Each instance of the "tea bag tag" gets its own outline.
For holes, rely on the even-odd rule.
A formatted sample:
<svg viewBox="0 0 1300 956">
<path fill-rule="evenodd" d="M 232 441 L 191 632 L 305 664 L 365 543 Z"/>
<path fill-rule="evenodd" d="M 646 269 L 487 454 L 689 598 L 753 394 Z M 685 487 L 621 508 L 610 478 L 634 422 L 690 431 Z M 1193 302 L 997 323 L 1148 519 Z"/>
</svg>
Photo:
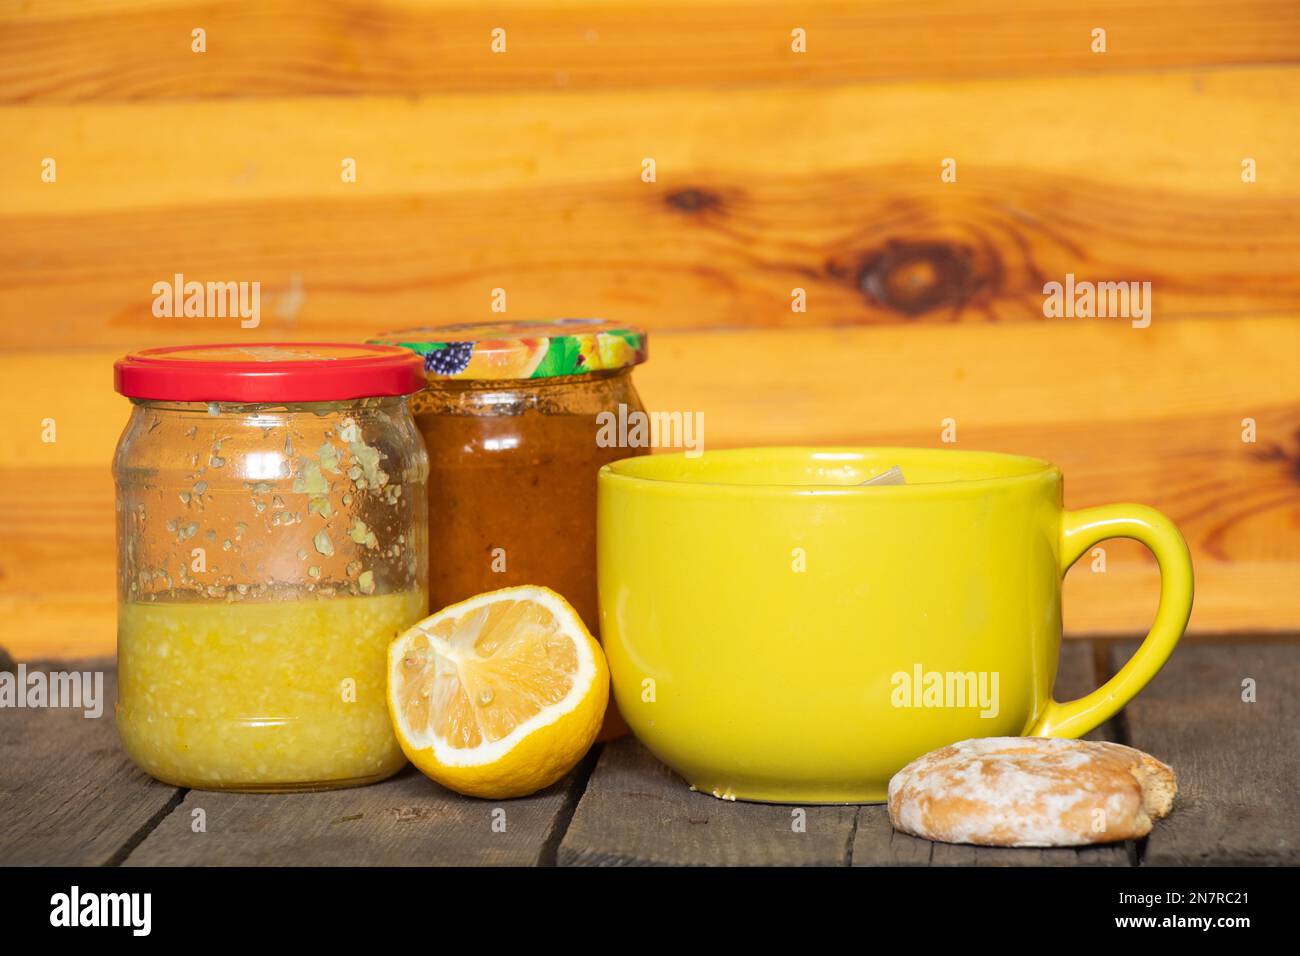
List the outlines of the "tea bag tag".
<svg viewBox="0 0 1300 956">
<path fill-rule="evenodd" d="M 866 486 L 903 485 L 907 484 L 905 477 L 899 466 L 895 465 L 888 470 L 878 475 L 864 481 L 860 483 L 860 486 Z"/>
</svg>

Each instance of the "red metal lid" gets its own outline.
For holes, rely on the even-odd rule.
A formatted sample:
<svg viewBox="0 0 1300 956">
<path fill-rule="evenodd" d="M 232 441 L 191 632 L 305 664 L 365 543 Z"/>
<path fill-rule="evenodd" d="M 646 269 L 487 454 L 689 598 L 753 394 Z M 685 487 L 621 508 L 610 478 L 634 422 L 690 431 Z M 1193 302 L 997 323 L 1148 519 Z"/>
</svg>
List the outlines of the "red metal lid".
<svg viewBox="0 0 1300 956">
<path fill-rule="evenodd" d="M 126 397 L 167 401 L 277 403 L 342 400 L 411 394 L 426 384 L 421 357 L 404 348 L 367 344 L 319 343 L 275 343 L 254 345 L 200 345 L 154 348 L 131 353 L 114 364 L 115 389 Z"/>
</svg>

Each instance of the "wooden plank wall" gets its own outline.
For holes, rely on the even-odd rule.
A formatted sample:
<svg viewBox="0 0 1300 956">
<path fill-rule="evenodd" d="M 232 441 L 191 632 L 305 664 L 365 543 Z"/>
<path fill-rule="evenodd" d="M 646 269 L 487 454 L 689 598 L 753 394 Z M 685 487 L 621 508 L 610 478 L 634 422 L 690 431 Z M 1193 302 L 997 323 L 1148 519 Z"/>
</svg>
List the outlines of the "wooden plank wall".
<svg viewBox="0 0 1300 956">
<path fill-rule="evenodd" d="M 649 327 L 653 358 L 636 376 L 651 407 L 705 411 L 709 447 L 767 443 L 939 444 L 943 419 L 957 422 L 957 445 L 1050 456 L 1066 469 L 1068 506 L 1136 499 L 1165 509 L 1189 536 L 1198 569 L 1197 632 L 1280 631 L 1300 628 L 1300 175 L 1300 5 L 1291 0 L 1088 0 L 775 3 L 757 0 L 524 3 L 267 0 L 6 0 L 0 3 L 0 499 L 0 642 L 20 656 L 104 653 L 112 649 L 112 490 L 106 467 L 126 404 L 111 393 L 110 361 L 129 348 L 183 341 L 361 338 L 382 328 L 489 317 L 492 289 L 506 289 L 509 318 L 599 313 Z M 1138 633 L 1154 610 L 1157 570 L 1137 546 L 1108 544 L 1105 574 L 1078 567 L 1066 585 L 1066 622 L 1071 633 Z M 262 325 L 243 331 L 234 320 L 152 317 L 152 284 L 178 273 L 191 279 L 262 282 Z M 1043 318 L 1042 284 L 1065 277 L 1152 282 L 1152 322 Z M 940 181 L 943 159 L 956 160 L 957 182 Z M 191 52 L 193 29 L 206 30 L 206 53 Z M 1106 53 L 1091 52 L 1093 29 L 1106 30 Z M 807 53 L 791 51 L 792 30 L 805 30 Z M 806 290 L 807 311 L 791 311 L 793 289 Z M 506 52 L 491 52 L 493 29 L 505 29 Z M 57 422 L 57 441 L 41 441 L 44 419 Z M 356 160 L 357 182 L 341 179 L 344 159 Z M 644 159 L 656 160 L 655 182 L 641 180 Z M 1256 182 L 1242 182 L 1244 159 L 1255 160 Z M 1243 419 L 1255 421 L 1256 442 L 1242 441 Z"/>
</svg>

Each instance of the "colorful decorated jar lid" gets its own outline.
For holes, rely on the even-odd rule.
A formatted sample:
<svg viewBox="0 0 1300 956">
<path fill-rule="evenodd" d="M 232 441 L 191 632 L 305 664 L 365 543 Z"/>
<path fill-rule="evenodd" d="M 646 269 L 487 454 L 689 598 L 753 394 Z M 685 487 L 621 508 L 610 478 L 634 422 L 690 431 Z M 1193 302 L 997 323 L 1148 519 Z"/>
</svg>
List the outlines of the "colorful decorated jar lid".
<svg viewBox="0 0 1300 956">
<path fill-rule="evenodd" d="M 625 368 L 644 362 L 647 356 L 647 336 L 644 330 L 598 319 L 570 318 L 553 320 L 471 323 L 418 328 L 385 333 L 369 340 L 372 344 L 397 345 L 421 354 L 428 379 L 493 380 L 516 380 L 578 375 L 596 371 Z"/>
</svg>

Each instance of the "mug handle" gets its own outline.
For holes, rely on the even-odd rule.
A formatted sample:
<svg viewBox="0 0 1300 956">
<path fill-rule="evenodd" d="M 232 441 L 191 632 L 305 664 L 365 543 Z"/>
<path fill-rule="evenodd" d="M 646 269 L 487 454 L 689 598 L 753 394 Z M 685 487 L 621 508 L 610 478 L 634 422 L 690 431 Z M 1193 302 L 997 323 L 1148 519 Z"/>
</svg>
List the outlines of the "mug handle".
<svg viewBox="0 0 1300 956">
<path fill-rule="evenodd" d="M 1060 557 L 1062 578 L 1081 556 L 1099 542 L 1111 538 L 1129 538 L 1141 542 L 1154 554 L 1161 572 L 1161 592 L 1155 620 L 1146 637 L 1128 662 L 1100 688 L 1081 698 L 1063 703 L 1050 699 L 1045 709 L 1025 735 L 1077 738 L 1096 728 L 1124 707 L 1150 681 L 1167 660 L 1185 630 L 1192 607 L 1194 584 L 1190 553 L 1180 532 L 1168 518 L 1151 507 L 1134 504 L 1115 504 L 1062 513 Z"/>
</svg>

